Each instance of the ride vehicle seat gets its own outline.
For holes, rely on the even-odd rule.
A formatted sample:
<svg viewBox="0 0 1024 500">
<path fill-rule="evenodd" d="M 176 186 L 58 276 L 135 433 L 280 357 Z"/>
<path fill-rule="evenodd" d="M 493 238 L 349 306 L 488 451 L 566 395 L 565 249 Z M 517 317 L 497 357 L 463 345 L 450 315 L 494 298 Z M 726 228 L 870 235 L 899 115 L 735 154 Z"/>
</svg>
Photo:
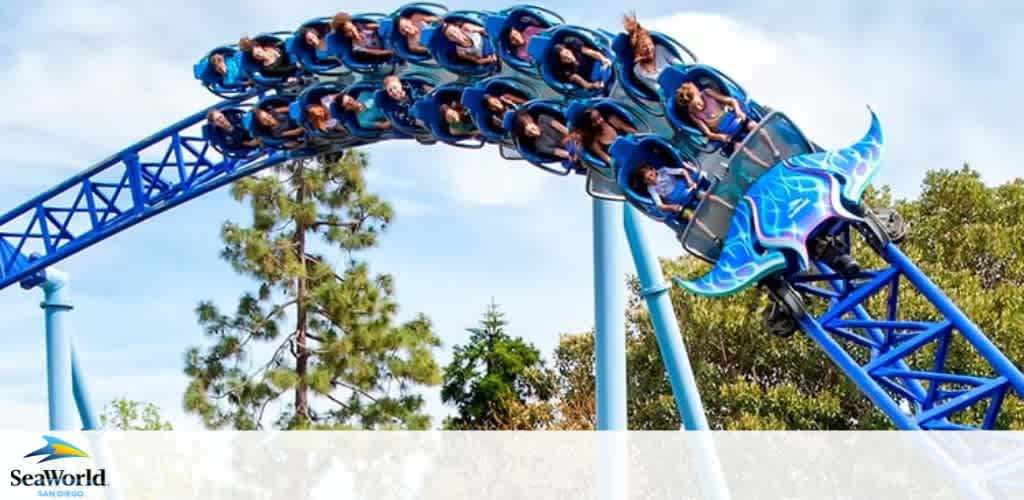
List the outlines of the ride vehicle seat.
<svg viewBox="0 0 1024 500">
<path fill-rule="evenodd" d="M 516 148 L 521 156 L 530 163 L 546 171 L 560 175 L 566 175 L 572 172 L 583 174 L 585 170 L 576 164 L 569 143 L 569 133 L 566 124 L 564 107 L 555 101 L 540 100 L 529 102 L 516 111 L 505 114 L 503 126 L 512 132 Z M 524 118 L 536 125 L 537 135 L 531 135 L 526 128 Z"/>
<path fill-rule="evenodd" d="M 613 161 L 609 149 L 614 140 L 610 142 L 603 142 L 600 137 L 594 136 L 594 125 L 591 121 L 591 112 L 597 110 L 606 124 L 611 126 L 620 136 L 638 131 L 642 128 L 646 128 L 642 122 L 622 104 L 611 99 L 591 99 L 589 100 L 573 100 L 566 112 L 569 129 L 573 131 L 586 131 L 590 133 L 582 134 L 584 138 L 588 138 L 605 151 Z M 612 165 L 592 151 L 590 144 L 580 144 L 580 160 L 584 165 L 596 169 L 610 179 L 614 178 L 611 172 Z"/>
<path fill-rule="evenodd" d="M 694 121 L 687 109 L 680 107 L 675 98 L 675 91 L 686 83 L 692 83 L 701 90 L 711 89 L 721 94 L 735 98 L 746 115 L 756 122 L 762 120 L 760 114 L 741 87 L 722 73 L 708 66 L 702 65 L 694 65 L 687 67 L 673 66 L 665 69 L 659 78 L 663 105 L 666 111 L 666 117 L 675 130 L 686 134 L 692 142 L 705 152 L 721 151 L 727 156 L 732 153 L 728 145 L 716 140 L 708 139 Z M 740 128 L 733 136 L 733 143 L 741 141 L 745 133 L 735 118 L 735 113 L 729 113 L 733 116 L 724 117 L 719 129 Z"/>
<path fill-rule="evenodd" d="M 380 88 L 379 84 L 369 81 L 360 81 L 344 89 L 342 95 L 347 96 L 346 100 L 361 109 L 356 110 L 340 107 L 336 104 L 334 108 L 341 123 L 352 135 L 361 138 L 374 140 L 393 137 L 391 123 L 382 109 L 376 105 L 375 94 Z"/>
<path fill-rule="evenodd" d="M 288 52 L 302 67 L 312 72 L 320 74 L 326 74 L 345 70 L 335 52 L 332 52 L 328 39 L 331 33 L 330 24 L 328 18 L 318 18 L 305 23 L 287 40 L 285 45 Z"/>
<path fill-rule="evenodd" d="M 688 221 L 679 214 L 660 210 L 651 198 L 646 185 L 638 182 L 638 171 L 640 166 L 646 164 L 657 168 L 681 168 L 687 162 L 695 166 L 699 165 L 694 158 L 686 156 L 668 140 L 656 134 L 634 134 L 620 137 L 613 143 L 610 149 L 616 168 L 616 181 L 627 200 L 644 213 L 655 220 L 665 223 L 678 232 L 684 230 Z M 713 184 L 705 172 L 699 171 L 699 175 L 693 179 L 698 185 L 692 193 L 684 183 L 680 182 L 679 190 L 663 200 L 669 203 L 683 201 L 684 208 L 693 209 L 699 204 L 698 191 L 708 191 Z"/>
<path fill-rule="evenodd" d="M 503 62 L 516 69 L 522 71 L 532 72 L 536 71 L 536 66 L 528 50 L 529 41 L 536 35 L 546 30 L 564 23 L 562 17 L 544 8 L 533 6 L 519 6 L 508 9 L 497 14 L 487 16 L 485 23 L 486 30 L 495 41 L 495 47 L 499 57 Z"/>
<path fill-rule="evenodd" d="M 418 122 L 412 112 L 412 108 L 415 102 L 424 96 L 433 89 L 433 82 L 425 77 L 417 76 L 400 77 L 401 87 L 406 97 L 401 101 L 397 101 L 384 89 L 376 91 L 374 98 L 375 104 L 391 122 L 396 130 L 411 136 L 422 136 L 429 133 L 429 128 Z"/>
<path fill-rule="evenodd" d="M 415 64 L 433 65 L 433 57 L 428 48 L 421 43 L 423 31 L 441 19 L 447 12 L 447 8 L 440 4 L 423 2 L 405 5 L 394 12 L 380 23 L 380 32 L 381 36 L 401 60 Z"/>
<path fill-rule="evenodd" d="M 348 132 L 338 118 L 338 111 L 335 98 L 342 91 L 336 83 L 324 83 L 309 87 L 301 93 L 295 101 L 290 104 L 289 109 L 290 118 L 295 122 L 302 125 L 309 134 L 315 137 L 333 139 L 348 135 Z M 322 118 L 316 118 L 309 116 L 310 108 L 320 108 L 327 114 Z M 316 121 L 321 121 L 324 130 L 317 126 Z"/>
<path fill-rule="evenodd" d="M 614 69 L 610 63 L 613 56 L 607 37 L 596 32 L 576 26 L 563 25 L 538 34 L 528 43 L 528 53 L 540 66 L 540 74 L 548 86 L 562 94 L 573 97 L 592 97 L 608 95 L 615 78 Z M 565 63 L 559 53 L 567 49 L 576 63 Z M 609 65 L 595 56 L 598 54 L 609 61 Z"/>
<path fill-rule="evenodd" d="M 247 159 L 258 155 L 261 149 L 259 142 L 246 127 L 244 118 L 248 110 L 242 108 L 233 107 L 213 110 L 206 115 L 208 120 L 203 126 L 203 134 L 209 141 L 213 148 L 226 157 L 238 159 Z M 216 113 L 220 113 L 230 126 L 231 131 L 214 124 L 214 117 Z"/>
<path fill-rule="evenodd" d="M 280 33 L 278 34 L 262 34 L 251 39 L 252 46 L 275 51 L 278 56 L 272 64 L 266 65 L 254 57 L 253 51 L 239 50 L 237 56 L 241 66 L 246 73 L 250 74 L 257 83 L 264 86 L 274 87 L 283 85 L 289 78 L 298 77 L 301 73 L 301 69 L 288 51 L 286 42 L 283 38 L 287 34 Z"/>
<path fill-rule="evenodd" d="M 235 98 L 249 93 L 252 89 L 254 83 L 249 75 L 243 70 L 237 55 L 239 51 L 235 47 L 227 46 L 222 46 L 214 49 L 194 65 L 194 76 L 209 90 L 216 95 L 225 98 Z"/>
<path fill-rule="evenodd" d="M 415 102 L 413 106 L 413 115 L 427 125 L 434 137 L 447 144 L 455 146 L 477 148 L 482 147 L 485 143 L 480 135 L 479 129 L 469 115 L 454 125 L 445 121 L 444 108 L 452 108 L 457 112 L 461 109 L 469 110 L 462 103 L 462 95 L 467 86 L 463 84 L 449 83 L 438 87 Z M 459 134 L 454 131 L 452 127 L 458 127 L 466 133 Z"/>
<path fill-rule="evenodd" d="M 475 86 L 464 89 L 462 96 L 462 102 L 469 110 L 482 135 L 488 140 L 499 142 L 506 141 L 513 131 L 504 127 L 504 117 L 506 113 L 514 110 L 509 109 L 499 115 L 485 104 L 485 100 L 488 96 L 499 97 L 507 95 L 524 102 L 533 99 L 525 86 L 515 80 L 498 77 L 490 79 Z M 502 103 L 507 107 L 508 103 Z"/>
<path fill-rule="evenodd" d="M 346 67 L 360 73 L 382 73 L 389 72 L 397 61 L 388 39 L 383 30 L 383 23 L 389 19 L 385 14 L 359 14 L 352 16 L 351 22 L 365 39 L 365 48 L 355 45 L 351 38 L 341 33 L 333 32 L 327 35 L 327 44 L 329 53 L 337 55 Z"/>
<path fill-rule="evenodd" d="M 643 100 L 649 102 L 656 102 L 660 101 L 659 87 L 656 83 L 640 78 L 636 70 L 635 55 L 630 43 L 630 36 L 624 32 L 616 36 L 612 45 L 612 50 L 615 55 L 614 60 L 618 79 L 624 89 L 631 98 Z M 654 43 L 655 63 L 657 67 L 666 67 L 677 64 L 684 66 L 696 63 L 696 57 L 684 46 L 669 36 L 656 32 L 648 32 Z"/>
<path fill-rule="evenodd" d="M 441 67 L 459 75 L 473 77 L 485 77 L 500 70 L 500 61 L 497 57 L 494 40 L 484 29 L 485 14 L 477 11 L 459 11 L 446 14 L 440 24 L 423 29 L 421 35 L 421 43 L 428 48 L 430 53 Z M 470 45 L 459 45 L 451 36 L 457 37 Z"/>
<path fill-rule="evenodd" d="M 305 130 L 290 116 L 289 109 L 293 100 L 277 95 L 267 97 L 260 101 L 254 109 L 245 115 L 244 120 L 245 127 L 266 146 L 277 148 L 290 149 L 301 146 L 305 141 Z"/>
</svg>

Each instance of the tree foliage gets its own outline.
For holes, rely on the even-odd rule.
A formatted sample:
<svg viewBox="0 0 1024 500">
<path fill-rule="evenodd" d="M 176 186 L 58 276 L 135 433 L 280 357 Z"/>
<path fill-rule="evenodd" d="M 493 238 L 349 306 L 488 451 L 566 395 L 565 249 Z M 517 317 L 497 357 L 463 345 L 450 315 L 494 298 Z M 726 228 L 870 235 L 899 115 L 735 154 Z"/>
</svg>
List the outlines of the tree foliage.
<svg viewBox="0 0 1024 500">
<path fill-rule="evenodd" d="M 298 160 L 277 167 L 271 176 L 247 178 L 233 185 L 232 196 L 251 205 L 253 221 L 246 226 L 227 221 L 222 228 L 223 257 L 236 271 L 257 281 L 257 290 L 243 295 L 232 313 L 224 313 L 209 300 L 198 304 L 197 319 L 209 340 L 208 346 L 187 349 L 185 374 L 191 379 L 185 398 L 185 410 L 200 416 L 209 428 L 261 429 L 268 407 L 274 405 L 280 414 L 273 427 L 288 429 L 325 428 L 428 428 L 430 419 L 423 411 L 424 401 L 415 388 L 440 384 L 440 372 L 432 351 L 441 344 L 428 319 L 421 315 L 396 326 L 397 305 L 392 298 L 394 285 L 390 275 L 373 275 L 366 264 L 355 259 L 354 253 L 374 246 L 394 215 L 388 204 L 365 189 L 364 172 L 368 162 L 362 153 L 348 152 L 332 161 Z M 340 256 L 341 265 L 331 265 L 331 256 Z"/>
<path fill-rule="evenodd" d="M 543 404 L 552 397 L 553 383 L 539 351 L 532 345 L 519 338 L 510 337 L 504 330 L 508 324 L 498 306 L 492 300 L 478 327 L 466 329 L 471 334 L 467 344 L 455 346 L 452 362 L 445 368 L 441 400 L 456 407 L 458 414 L 447 421 L 446 428 L 465 430 L 507 428 L 538 428 L 546 422 L 541 419 L 548 412 L 529 412 L 533 405 Z M 514 420 L 510 418 L 513 412 L 518 416 Z"/>
<path fill-rule="evenodd" d="M 170 422 L 163 419 L 158 408 L 155 404 L 122 398 L 117 398 L 106 405 L 99 417 L 102 428 L 108 430 L 137 431 L 149 431 L 172 430 L 172 426 Z"/>
</svg>

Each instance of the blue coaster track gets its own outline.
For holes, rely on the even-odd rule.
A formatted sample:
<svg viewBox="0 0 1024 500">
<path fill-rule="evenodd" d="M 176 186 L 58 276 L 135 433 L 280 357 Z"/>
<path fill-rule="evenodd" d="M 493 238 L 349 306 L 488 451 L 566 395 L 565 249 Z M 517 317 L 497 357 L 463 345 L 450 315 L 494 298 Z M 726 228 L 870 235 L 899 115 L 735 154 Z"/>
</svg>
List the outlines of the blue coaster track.
<svg viewBox="0 0 1024 500">
<path fill-rule="evenodd" d="M 315 17 L 292 32 L 265 33 L 251 40 L 259 49 L 230 44 L 210 50 L 195 66 L 193 75 L 221 101 L 122 150 L 0 216 L 0 290 L 19 282 L 26 289 L 40 284 L 50 266 L 165 211 L 246 176 L 292 158 L 329 155 L 381 140 L 403 139 L 473 148 L 495 144 L 505 159 L 524 160 L 551 174 L 586 175 L 588 195 L 627 202 L 673 231 L 686 251 L 715 265 L 706 276 L 675 281 L 690 293 L 724 297 L 752 285 L 764 289 L 773 300 L 765 319 L 771 331 L 783 336 L 802 329 L 900 429 L 994 429 L 1006 399 L 1024 394 L 1024 373 L 897 248 L 903 233 L 898 214 L 872 211 L 860 198 L 879 166 L 885 140 L 874 113 L 869 131 L 858 143 L 837 151 L 821 151 L 782 113 L 755 102 L 739 84 L 711 66 L 704 65 L 683 45 L 662 33 L 650 33 L 661 69 L 652 76 L 636 70 L 630 36 L 567 24 L 559 15 L 538 6 L 520 5 L 496 12 L 447 10 L 438 4 L 416 2 L 388 14 L 358 14 L 336 28 L 329 17 Z M 686 219 L 656 203 L 634 179 L 644 165 L 692 166 L 695 185 L 706 194 L 683 202 Z M 524 135 L 524 116 L 574 131 L 597 113 L 613 124 L 617 137 L 604 152 L 565 141 L 565 151 L 537 149 L 537 139 Z M 687 84 L 723 95 L 744 139 L 732 143 L 704 133 L 675 92 Z M 968 348 L 988 365 L 982 373 L 953 373 L 945 362 L 953 345 Z M 872 248 L 884 265 L 865 270 L 850 257 L 856 240 Z M 916 294 L 934 307 L 926 317 L 907 317 L 900 292 Z M 220 128 L 211 119 L 218 111 L 234 125 Z M 315 124 L 310 115 L 326 111 L 324 123 Z M 575 54 L 572 65 L 563 61 L 566 50 Z"/>
</svg>

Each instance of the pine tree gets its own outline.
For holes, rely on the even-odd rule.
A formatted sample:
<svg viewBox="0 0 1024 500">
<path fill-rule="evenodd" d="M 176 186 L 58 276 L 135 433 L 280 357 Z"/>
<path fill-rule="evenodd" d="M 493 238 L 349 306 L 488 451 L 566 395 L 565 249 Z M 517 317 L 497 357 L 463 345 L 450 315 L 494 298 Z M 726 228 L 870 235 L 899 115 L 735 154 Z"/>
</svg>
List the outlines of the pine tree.
<svg viewBox="0 0 1024 500">
<path fill-rule="evenodd" d="M 223 257 L 238 272 L 256 280 L 258 289 L 241 297 L 233 314 L 224 314 L 210 301 L 201 302 L 196 310 L 199 323 L 211 341 L 208 346 L 187 349 L 185 374 L 191 379 L 184 400 L 186 411 L 199 415 L 209 428 L 262 429 L 268 408 L 280 414 L 273 427 L 288 429 L 329 428 L 428 428 L 430 419 L 423 411 L 424 401 L 415 388 L 440 384 L 440 371 L 432 352 L 441 344 L 428 319 L 421 315 L 400 325 L 393 324 L 399 308 L 392 298 L 393 282 L 389 275 L 372 275 L 367 265 L 354 259 L 355 252 L 373 247 L 393 217 L 390 205 L 365 190 L 366 155 L 358 152 L 348 152 L 332 161 L 298 159 L 275 168 L 274 175 L 242 179 L 231 188 L 234 199 L 250 203 L 253 221 L 248 227 L 228 222 L 222 227 Z M 331 253 L 344 257 L 337 269 L 328 260 Z"/>
<path fill-rule="evenodd" d="M 484 314 L 479 327 L 466 329 L 471 335 L 467 345 L 455 346 L 452 362 L 445 368 L 442 399 L 445 403 L 455 405 L 459 414 L 446 422 L 446 427 L 453 429 L 477 430 L 481 429 L 538 427 L 544 423 L 517 418 L 515 422 L 510 421 L 510 409 L 549 400 L 554 390 L 554 382 L 537 348 L 519 338 L 510 337 L 504 329 L 508 324 L 498 306 L 492 301 Z"/>
</svg>

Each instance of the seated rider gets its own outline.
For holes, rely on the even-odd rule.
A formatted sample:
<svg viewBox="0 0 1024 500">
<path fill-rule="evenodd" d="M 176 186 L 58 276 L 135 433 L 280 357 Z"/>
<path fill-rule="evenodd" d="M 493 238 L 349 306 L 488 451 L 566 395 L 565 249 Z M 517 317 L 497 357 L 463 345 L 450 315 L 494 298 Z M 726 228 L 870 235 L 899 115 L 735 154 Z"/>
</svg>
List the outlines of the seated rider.
<svg viewBox="0 0 1024 500">
<path fill-rule="evenodd" d="M 596 108 L 592 108 L 587 113 L 586 117 L 581 126 L 576 127 L 580 140 L 581 146 L 594 155 L 601 159 L 606 165 L 610 166 L 612 162 L 609 152 L 610 145 L 622 134 L 636 133 L 637 129 L 615 114 L 604 115 Z"/>
<path fill-rule="evenodd" d="M 290 119 L 287 106 L 281 107 L 268 109 L 258 108 L 254 110 L 254 117 L 256 121 L 257 128 L 266 134 L 274 138 L 281 139 L 299 138 L 305 134 L 304 128 L 294 126 Z M 286 148 L 290 148 L 300 145 L 295 141 L 287 141 L 282 146 Z"/>
<path fill-rule="evenodd" d="M 553 72 L 559 80 L 577 85 L 585 89 L 596 90 L 604 88 L 604 81 L 591 81 L 580 74 L 583 58 L 589 58 L 599 63 L 605 68 L 610 67 L 611 61 L 602 53 L 585 45 L 583 41 L 576 38 L 571 38 L 562 43 L 555 44 L 554 49 L 557 60 Z"/>
<path fill-rule="evenodd" d="M 731 209 L 732 205 L 716 195 L 707 193 L 698 189 L 698 185 L 694 178 L 699 178 L 699 172 L 696 167 L 688 162 L 684 162 L 682 167 L 674 168 L 664 166 L 656 168 L 650 164 L 645 163 L 638 166 L 634 173 L 633 184 L 634 191 L 638 193 L 647 193 L 657 209 L 663 212 L 678 214 L 679 218 L 684 219 L 683 212 L 695 201 L 707 198 L 722 204 Z M 720 240 L 700 219 L 692 219 L 695 224 L 719 244 Z"/>
<path fill-rule="evenodd" d="M 224 144 L 228 149 L 241 149 L 258 147 L 260 144 L 260 140 L 253 137 L 249 131 L 243 126 L 243 111 L 236 109 L 228 109 L 226 110 L 212 109 L 207 114 L 207 119 L 209 123 L 223 132 Z"/>
<path fill-rule="evenodd" d="M 685 82 L 676 90 L 675 99 L 677 106 L 684 107 L 690 118 L 708 139 L 719 141 L 723 144 L 723 151 L 727 156 L 732 156 L 736 144 L 742 140 L 746 133 L 757 128 L 757 123 L 746 114 L 736 99 L 730 96 L 724 95 L 710 88 L 701 90 L 693 82 Z M 777 160 L 781 155 L 768 133 L 760 129 L 761 134 Z M 744 153 L 753 161 L 766 169 L 772 166 L 745 148 Z"/>
<path fill-rule="evenodd" d="M 346 112 L 354 113 L 358 124 L 361 128 L 368 129 L 387 130 L 391 128 L 391 123 L 381 109 L 375 105 L 372 91 L 364 91 L 356 97 L 346 94 L 339 94 L 335 101 L 336 105 Z"/>
<path fill-rule="evenodd" d="M 322 51 L 326 49 L 326 41 L 324 35 L 326 34 L 326 30 L 319 29 L 314 27 L 306 27 L 301 31 L 302 39 L 307 45 L 313 49 Z"/>
<path fill-rule="evenodd" d="M 222 53 L 217 52 L 209 57 L 209 63 L 214 72 L 220 77 L 220 84 L 229 86 L 240 85 L 249 86 L 253 84 L 252 80 L 247 78 L 239 81 L 240 71 L 238 65 L 233 61 L 229 62 Z"/>
<path fill-rule="evenodd" d="M 278 41 L 269 44 L 257 42 L 247 37 L 242 37 L 238 43 L 238 48 L 261 64 L 260 72 L 264 75 L 271 78 L 290 78 L 299 70 L 298 66 L 292 63 L 284 49 L 283 42 Z"/>
<path fill-rule="evenodd" d="M 633 56 L 632 70 L 635 77 L 653 91 L 659 91 L 658 78 L 665 68 L 681 62 L 669 49 L 660 45 L 656 45 L 650 33 L 639 24 L 634 13 L 624 16 L 623 21 L 625 30 L 629 37 L 629 41 Z"/>
<path fill-rule="evenodd" d="M 514 94 L 508 93 L 504 93 L 498 96 L 492 95 L 485 95 L 483 99 L 483 103 L 486 109 L 492 113 L 491 118 L 493 124 L 499 129 L 503 129 L 503 117 L 509 111 L 526 102 L 526 99 Z"/>
<path fill-rule="evenodd" d="M 514 28 L 510 28 L 507 34 L 507 43 L 513 54 L 517 59 L 527 62 L 532 62 L 532 58 L 529 54 L 527 49 L 529 42 L 533 37 L 547 29 L 539 24 L 532 17 L 524 16 L 523 20 L 527 25 L 521 30 Z"/>
<path fill-rule="evenodd" d="M 330 100 L 327 105 L 320 103 L 309 104 L 306 108 L 306 117 L 311 126 L 318 131 L 325 134 L 334 133 L 345 132 L 344 128 L 337 119 L 333 117 L 330 111 Z"/>
<path fill-rule="evenodd" d="M 398 17 L 397 26 L 398 32 L 405 37 L 407 46 L 409 51 L 416 54 L 425 55 L 429 54 L 429 50 L 421 43 L 420 38 L 423 27 L 428 24 L 436 22 L 439 18 L 433 15 L 418 12 L 405 16 Z"/>
<path fill-rule="evenodd" d="M 479 130 L 474 123 L 471 117 L 469 110 L 465 106 L 458 102 L 443 103 L 440 108 L 442 118 L 447 125 L 450 134 L 454 136 L 473 136 L 479 134 Z"/>
<path fill-rule="evenodd" d="M 497 59 L 496 54 L 484 55 L 486 38 L 484 27 L 470 22 L 463 22 L 459 23 L 447 23 L 442 27 L 445 38 L 456 46 L 456 54 L 460 59 L 473 64 L 481 65 L 494 63 Z"/>
<path fill-rule="evenodd" d="M 433 87 L 426 84 L 421 84 L 413 85 L 408 83 L 402 82 L 397 75 L 389 75 L 383 79 L 383 87 L 388 97 L 394 101 L 398 106 L 395 118 L 411 126 L 426 127 L 423 123 L 412 115 L 411 110 L 413 102 L 431 91 Z"/>
<path fill-rule="evenodd" d="M 383 42 L 379 34 L 379 24 L 371 22 L 354 21 L 348 13 L 340 12 L 331 20 L 331 26 L 334 33 L 344 37 L 351 41 L 352 47 L 354 53 L 372 57 L 387 57 L 392 54 L 392 50 L 384 48 Z"/>
<path fill-rule="evenodd" d="M 572 140 L 572 136 L 566 126 L 554 117 L 548 114 L 542 114 L 535 120 L 527 111 L 519 111 L 516 116 L 516 129 L 515 133 L 521 144 L 526 146 L 536 152 L 547 156 L 556 157 L 563 160 L 575 161 L 575 157 L 569 151 L 568 143 Z"/>
</svg>

